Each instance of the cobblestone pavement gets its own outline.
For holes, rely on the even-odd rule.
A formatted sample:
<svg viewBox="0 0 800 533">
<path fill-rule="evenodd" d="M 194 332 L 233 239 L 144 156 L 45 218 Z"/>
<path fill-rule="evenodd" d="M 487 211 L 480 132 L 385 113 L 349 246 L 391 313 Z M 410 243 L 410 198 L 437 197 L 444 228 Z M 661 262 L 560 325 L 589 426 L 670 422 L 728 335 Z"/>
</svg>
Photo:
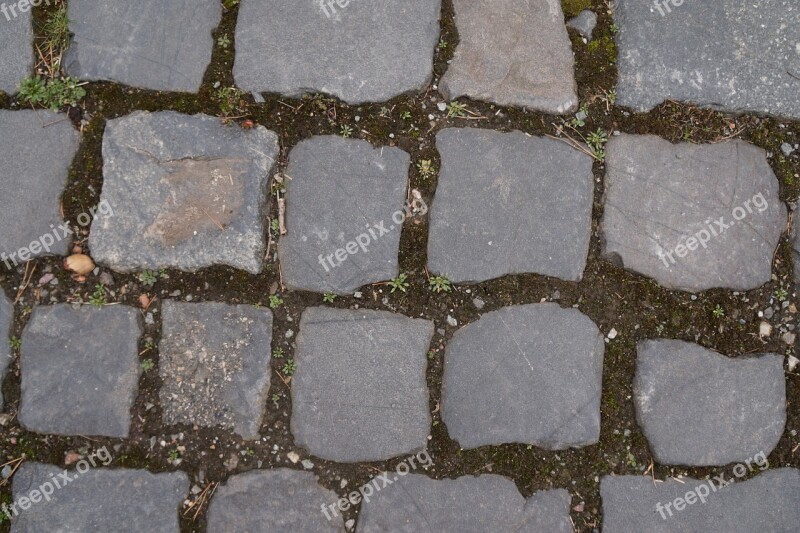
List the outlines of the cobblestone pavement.
<svg viewBox="0 0 800 533">
<path fill-rule="evenodd" d="M 0 4 L 0 322 L 0 459 L 0 532 L 511 531 L 547 532 L 610 531 L 791 532 L 800 529 L 800 362 L 797 345 L 800 227 L 795 211 L 800 190 L 800 9 L 794 0 L 765 2 L 601 0 L 372 0 L 22 1 Z"/>
</svg>

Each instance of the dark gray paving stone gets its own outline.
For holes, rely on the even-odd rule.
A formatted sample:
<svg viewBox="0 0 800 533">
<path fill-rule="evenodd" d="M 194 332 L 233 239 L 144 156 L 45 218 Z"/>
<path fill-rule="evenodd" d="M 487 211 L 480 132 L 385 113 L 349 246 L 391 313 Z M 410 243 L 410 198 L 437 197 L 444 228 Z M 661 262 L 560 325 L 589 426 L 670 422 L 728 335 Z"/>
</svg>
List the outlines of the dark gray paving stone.
<svg viewBox="0 0 800 533">
<path fill-rule="evenodd" d="M 345 139 L 335 136 L 322 136 L 301 142 L 291 151 L 286 174 L 291 177 L 287 184 L 287 235 L 281 238 L 278 246 L 284 284 L 293 289 L 347 294 L 364 285 L 394 278 L 399 273 L 398 256 L 410 159 L 409 153 L 390 147 L 374 148 L 367 141 Z"/>
<path fill-rule="evenodd" d="M 89 241 L 93 257 L 99 262 L 123 272 L 147 269 L 175 268 L 191 272 L 220 263 L 256 274 L 262 270 L 265 245 L 263 224 L 268 178 L 278 152 L 277 135 L 261 126 L 248 130 L 223 125 L 219 119 L 202 114 L 190 116 L 172 112 L 137 112 L 124 117 L 108 121 L 103 139 L 104 179 L 101 199 L 107 201 L 115 213 L 113 217 L 94 219 Z"/>
<path fill-rule="evenodd" d="M 446 348 L 443 380 L 442 417 L 452 438 L 465 448 L 512 443 L 534 444 L 547 449 L 563 449 L 597 443 L 600 430 L 600 409 L 604 347 L 603 337 L 594 323 L 576 309 L 563 309 L 553 303 L 507 307 L 484 315 L 477 321 L 456 332 Z"/>
<path fill-rule="evenodd" d="M 618 70 L 617 103 L 643 111 L 649 110 L 667 99 L 697 103 L 705 106 L 737 112 L 751 111 L 800 118 L 800 47 L 800 11 L 795 0 L 776 0 L 768 3 L 721 0 L 710 2 L 649 2 L 638 0 L 620 0 L 614 12 L 619 31 L 617 41 L 619 53 Z"/>
<path fill-rule="evenodd" d="M 433 480 L 422 475 L 413 474 L 402 477 L 389 478 L 392 484 L 375 493 L 369 502 L 363 501 L 359 521 L 359 532 L 404 532 L 433 531 L 445 533 L 458 533 L 466 531 L 507 531 L 537 533 L 565 533 L 573 531 L 569 517 L 570 495 L 566 490 L 561 489 L 538 492 L 526 500 L 518 491 L 513 481 L 502 476 L 487 474 L 478 477 L 466 476 L 456 479 Z M 383 481 L 376 481 L 381 488 Z"/>
<path fill-rule="evenodd" d="M 71 243 L 71 235 L 63 236 L 64 231 L 58 227 L 62 222 L 60 211 L 60 198 L 68 177 L 68 170 L 77 151 L 80 137 L 65 115 L 42 111 L 0 111 L 0 142 L 8 155 L 13 153 L 13 157 L 6 157 L 0 170 L 0 260 L 8 267 L 23 263 L 33 257 L 49 254 L 65 254 Z M 42 247 L 40 239 L 49 234 L 44 240 L 49 251 Z M 7 24 L 0 17 L 0 24 Z"/>
<path fill-rule="evenodd" d="M 5 13 L 0 13 L 0 90 L 8 94 L 16 93 L 22 80 L 33 73 L 33 39 L 31 11 L 20 12 L 15 2 L 5 3 Z M 10 11 L 13 5 L 14 11 Z"/>
<path fill-rule="evenodd" d="M 124 438 L 128 436 L 131 419 L 131 410 L 137 390 L 140 367 L 138 355 L 138 341 L 142 331 L 139 311 L 126 305 L 100 307 L 59 304 L 35 307 L 23 333 L 21 353 L 21 403 L 19 417 L 21 425 L 31 431 L 45 434 L 101 436 Z"/>
<path fill-rule="evenodd" d="M 6 371 L 12 360 L 12 353 L 10 347 L 10 329 L 13 318 L 13 304 L 0 290 L 0 412 L 3 408 L 3 404 L 2 385 Z"/>
<path fill-rule="evenodd" d="M 248 305 L 229 305 L 215 302 L 191 303 L 165 301 L 162 307 L 162 335 L 159 347 L 159 373 L 163 383 L 159 393 L 165 424 L 182 424 L 231 429 L 246 439 L 257 439 L 263 417 L 270 380 L 271 341 L 273 316 L 269 310 L 255 308 Z"/>
<path fill-rule="evenodd" d="M 782 468 L 764 472 L 747 481 L 738 481 L 720 490 L 720 481 L 729 482 L 737 478 L 733 475 L 727 475 L 721 480 L 697 480 L 684 477 L 680 482 L 670 479 L 661 483 L 656 483 L 648 476 L 603 476 L 601 483 L 601 491 L 603 514 L 603 532 L 608 533 L 674 532 L 749 533 L 760 531 L 782 533 L 796 532 L 800 517 L 800 471 L 792 468 Z M 676 498 L 683 498 L 682 510 L 676 510 L 674 503 Z M 690 506 L 685 503 L 689 491 L 695 493 Z M 753 464 L 755 473 L 761 468 Z M 701 501 L 699 494 L 706 494 Z M 714 490 L 709 484 L 714 483 Z"/>
<path fill-rule="evenodd" d="M 295 353 L 296 369 L 292 384 L 292 409 L 291 430 L 296 442 L 316 456 L 338 462 L 378 461 L 418 451 L 426 446 L 430 423 L 426 379 L 427 353 L 434 329 L 432 322 L 382 311 L 362 310 L 345 310 L 317 307 L 308 309 L 302 314 Z"/>
<path fill-rule="evenodd" d="M 282 469 L 266 471 L 253 471 L 233 476 L 223 485 L 218 488 L 210 504 L 208 518 L 208 533 L 265 531 L 290 533 L 333 532 L 345 531 L 341 515 L 335 516 L 329 513 L 331 520 L 327 519 L 321 510 L 321 506 L 335 503 L 340 499 L 337 494 L 320 486 L 313 473 Z"/>
<path fill-rule="evenodd" d="M 218 0 L 141 0 L 135 3 L 124 0 L 72 0 L 69 5 L 70 32 L 74 35 L 63 62 L 69 75 L 88 80 L 107 80 L 148 89 L 168 91 L 197 92 L 211 59 L 213 45 L 212 32 L 221 20 L 221 6 Z"/>
<path fill-rule="evenodd" d="M 577 89 L 574 74 L 574 59 L 560 3 L 553 0 L 499 0 L 489 3 L 470 0 L 454 0 L 455 20 L 460 40 L 453 59 L 439 85 L 440 90 L 447 98 L 454 99 L 463 96 L 504 105 L 520 106 L 553 114 L 569 113 L 578 106 Z"/>
<path fill-rule="evenodd" d="M 12 519 L 11 532 L 16 533 L 39 533 L 43 531 L 56 531 L 60 533 L 106 532 L 137 533 L 146 531 L 163 533 L 179 531 L 179 506 L 188 493 L 189 483 L 187 475 L 182 472 L 153 474 L 144 470 L 120 469 L 104 469 L 96 459 L 97 468 L 80 471 L 67 471 L 55 466 L 38 463 L 24 463 L 13 477 L 13 496 L 16 503 L 23 497 L 30 498 L 34 490 L 42 491 L 43 484 L 49 483 L 53 488 L 53 479 L 58 481 L 60 487 L 54 489 L 49 501 L 42 498 L 40 493 L 38 503 L 30 503 L 27 511 L 17 505 L 19 515 Z M 61 477 L 65 474 L 73 481 L 68 482 Z"/>
<path fill-rule="evenodd" d="M 432 205 L 428 249 L 430 270 L 438 274 L 444 274 L 453 282 L 480 282 L 509 274 L 536 273 L 573 281 L 580 281 L 586 263 L 590 241 L 593 192 L 592 158 L 554 139 L 531 137 L 519 132 L 505 133 L 475 129 L 445 129 L 438 133 L 436 143 L 441 156 L 441 167 L 436 195 Z"/>
<path fill-rule="evenodd" d="M 567 21 L 567 26 L 576 30 L 584 37 L 588 40 L 591 40 L 593 32 L 597 24 L 597 16 L 592 10 L 584 10 L 573 18 Z"/>
<path fill-rule="evenodd" d="M 285 2 L 281 0 L 243 0 L 240 5 L 236 34 L 236 56 L 233 71 L 237 86 L 248 92 L 272 92 L 294 97 L 307 92 L 318 92 L 330 94 L 351 104 L 386 101 L 399 94 L 424 89 L 432 76 L 434 49 L 439 39 L 440 0 L 406 0 L 402 2 L 366 2 L 353 0 Z"/>
<path fill-rule="evenodd" d="M 604 256 L 628 269 L 652 278 L 664 287 L 694 292 L 715 288 L 746 290 L 757 288 L 771 279 L 772 258 L 787 223 L 787 210 L 779 196 L 779 183 L 768 163 L 764 150 L 742 141 L 703 145 L 685 143 L 673 144 L 659 137 L 622 134 L 612 138 L 607 145 L 607 167 L 604 216 L 601 223 Z"/>
<path fill-rule="evenodd" d="M 759 452 L 771 453 L 783 433 L 786 417 L 786 399 L 783 356 L 772 354 L 731 358 L 689 342 L 665 339 L 641 341 L 637 346 L 636 375 L 634 385 L 636 414 L 656 461 L 662 464 L 676 464 L 698 466 L 721 465 L 744 461 Z"/>
</svg>

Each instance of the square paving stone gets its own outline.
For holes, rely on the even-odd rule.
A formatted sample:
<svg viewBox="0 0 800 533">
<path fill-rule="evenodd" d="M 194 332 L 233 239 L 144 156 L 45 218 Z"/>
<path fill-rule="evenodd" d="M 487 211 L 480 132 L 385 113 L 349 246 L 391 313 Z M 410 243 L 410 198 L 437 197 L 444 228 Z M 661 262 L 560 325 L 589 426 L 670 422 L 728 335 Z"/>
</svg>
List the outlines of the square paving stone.
<svg viewBox="0 0 800 533">
<path fill-rule="evenodd" d="M 769 455 L 782 436 L 786 420 L 786 389 L 783 365 L 784 357 L 776 354 L 768 354 L 728 357 L 695 344 L 678 340 L 664 339 L 642 341 L 637 346 L 636 374 L 634 384 L 636 414 L 657 463 L 698 466 L 723 465 L 744 461 L 761 451 Z"/>
<path fill-rule="evenodd" d="M 574 59 L 560 3 L 554 0 L 496 0 L 490 3 L 471 0 L 454 0 L 455 21 L 460 41 L 455 50 L 455 55 L 440 83 L 440 89 L 446 97 L 453 99 L 463 96 L 504 105 L 522 106 L 548 113 L 561 114 L 573 111 L 578 105 L 577 88 L 574 75 Z"/>
<path fill-rule="evenodd" d="M 796 0 L 775 0 L 767 2 L 744 2 L 737 0 L 691 1 L 666 1 L 620 0 L 614 14 L 619 31 L 616 37 L 619 52 L 618 69 L 617 104 L 647 112 L 665 100 L 684 101 L 733 112 L 760 112 L 800 119 L 800 9 Z"/>
<path fill-rule="evenodd" d="M 402 532 L 415 533 L 421 531 L 448 533 L 476 532 L 480 531 L 534 533 L 573 533 L 569 514 L 571 498 L 567 490 L 561 489 L 538 492 L 526 500 L 518 491 L 513 481 L 502 476 L 487 474 L 478 477 L 466 476 L 456 479 L 433 480 L 417 473 L 403 477 L 389 476 L 390 486 L 375 493 L 369 502 L 362 503 L 358 530 L 365 532 Z M 384 482 L 375 478 L 374 483 L 381 487 Z"/>
<path fill-rule="evenodd" d="M 3 402 L 2 387 L 7 367 L 11 364 L 13 357 L 10 347 L 10 330 L 13 318 L 13 305 L 9 299 L 0 291 L 0 412 L 3 408 Z"/>
<path fill-rule="evenodd" d="M 125 0 L 70 0 L 68 11 L 72 40 L 64 58 L 64 65 L 69 75 L 88 80 L 106 80 L 153 90 L 195 92 L 199 90 L 205 71 L 211 60 L 213 45 L 212 32 L 220 22 L 222 10 L 219 0 L 140 0 L 136 2 Z"/>
<path fill-rule="evenodd" d="M 307 92 L 327 93 L 353 104 L 365 102 L 381 102 L 403 93 L 422 90 L 432 78 L 434 49 L 439 39 L 440 0 L 369 1 L 357 0 L 309 0 L 290 2 L 282 0 L 241 0 L 236 33 L 236 55 L 233 72 L 236 85 L 249 92 L 272 92 L 295 97 Z"/>
<path fill-rule="evenodd" d="M 32 14 L 29 8 L 24 13 L 19 10 L 16 3 L 6 3 L 6 15 L 0 15 L 0 90 L 10 95 L 18 92 L 19 87 L 22 80 L 32 74 L 34 54 L 33 49 Z M 14 17 L 10 9 L 13 4 L 15 15 Z"/>
<path fill-rule="evenodd" d="M 271 342 L 273 317 L 271 311 L 246 305 L 230 305 L 212 302 L 198 303 L 185 303 L 165 301 L 162 308 L 162 335 L 159 347 L 159 373 L 163 383 L 159 394 L 166 425 L 182 424 L 231 429 L 246 439 L 257 439 L 263 416 L 270 379 Z"/>
<path fill-rule="evenodd" d="M 253 471 L 233 476 L 215 492 L 210 504 L 208 514 L 208 533 L 265 531 L 293 533 L 340 532 L 345 530 L 341 516 L 335 517 L 329 513 L 330 521 L 321 511 L 321 506 L 338 502 L 339 495 L 320 486 L 311 472 L 303 472 L 286 469 L 278 469 L 267 471 Z"/>
<path fill-rule="evenodd" d="M 103 140 L 104 180 L 101 198 L 111 206 L 115 216 L 93 220 L 89 242 L 93 257 L 100 263 L 122 272 L 150 269 L 172 268 L 193 271 L 219 264 L 229 265 L 257 275 L 262 270 L 265 245 L 263 224 L 267 182 L 278 151 L 277 135 L 261 126 L 248 130 L 223 125 L 219 119 L 202 114 L 190 116 L 172 112 L 137 112 L 124 117 L 108 121 Z"/>
<path fill-rule="evenodd" d="M 14 155 L 5 158 L 0 170 L 0 248 L 0 261 L 8 267 L 23 263 L 32 258 L 50 253 L 65 254 L 71 244 L 71 237 L 61 228 L 60 198 L 67 181 L 68 171 L 79 145 L 79 134 L 72 125 L 66 115 L 42 111 L 0 111 L 0 139 L 5 153 Z"/>
<path fill-rule="evenodd" d="M 142 333 L 139 310 L 125 306 L 107 306 L 106 307 L 59 305 L 35 307 L 22 335 L 21 362 L 21 403 L 19 417 L 21 425 L 31 431 L 45 434 L 102 436 L 124 438 L 128 436 L 131 419 L 131 411 L 137 391 L 140 368 L 138 353 L 138 340 Z"/>
<path fill-rule="evenodd" d="M 418 451 L 426 446 L 430 424 L 429 397 L 426 382 L 427 353 L 434 330 L 433 322 L 381 311 L 363 310 L 344 310 L 319 307 L 308 309 L 302 314 L 295 353 L 296 371 L 292 381 L 292 408 L 291 430 L 297 443 L 318 457 L 339 462 L 377 461 Z"/>
<path fill-rule="evenodd" d="M 444 129 L 437 134 L 436 143 L 441 156 L 441 169 L 432 208 L 428 249 L 430 270 L 438 274 L 445 274 L 452 282 L 479 282 L 511 274 L 534 273 L 575 281 L 582 279 L 589 249 L 593 195 L 592 158 L 557 140 L 528 136 L 520 132 L 505 133 L 475 129 Z"/>
<path fill-rule="evenodd" d="M 390 147 L 374 148 L 367 141 L 345 139 L 335 136 L 324 136 L 302 141 L 291 151 L 286 174 L 291 177 L 287 184 L 287 235 L 281 238 L 278 246 L 284 283 L 292 289 L 347 294 L 364 285 L 394 278 L 399 272 L 398 257 L 410 160 L 409 154 L 399 149 Z"/>
<path fill-rule="evenodd" d="M 576 309 L 564 309 L 553 303 L 507 307 L 484 315 L 477 321 L 456 332 L 446 348 L 442 400 L 442 418 L 452 438 L 465 448 L 512 443 L 532 444 L 548 449 L 564 449 L 597 443 L 600 433 L 600 410 L 604 348 L 603 336 L 591 320 Z"/>
<path fill-rule="evenodd" d="M 15 508 L 19 514 L 12 519 L 11 533 L 40 533 L 44 531 L 63 533 L 113 532 L 126 533 L 156 532 L 165 533 L 179 531 L 178 509 L 188 492 L 189 480 L 185 473 L 177 472 L 154 474 L 144 470 L 120 469 L 105 469 L 96 458 L 97 468 L 86 470 L 82 473 L 72 470 L 66 471 L 56 466 L 39 463 L 24 463 L 13 478 L 13 496 L 16 503 L 23 497 L 31 499 L 32 491 L 42 492 L 42 485 L 49 483 L 52 488 L 56 479 L 58 485 L 48 499 L 42 499 L 42 493 L 34 497 L 39 503 L 28 502 L 29 508 L 25 510 L 19 505 Z M 72 480 L 66 482 L 64 475 Z"/>
<path fill-rule="evenodd" d="M 606 258 L 628 269 L 652 278 L 665 288 L 696 292 L 714 288 L 750 291 L 771 280 L 772 260 L 779 240 L 787 225 L 787 209 L 779 197 L 779 183 L 768 163 L 764 150 L 739 140 L 716 144 L 699 145 L 687 143 L 673 144 L 659 137 L 622 134 L 612 138 L 607 145 L 605 205 L 602 221 L 603 253 Z"/>
</svg>

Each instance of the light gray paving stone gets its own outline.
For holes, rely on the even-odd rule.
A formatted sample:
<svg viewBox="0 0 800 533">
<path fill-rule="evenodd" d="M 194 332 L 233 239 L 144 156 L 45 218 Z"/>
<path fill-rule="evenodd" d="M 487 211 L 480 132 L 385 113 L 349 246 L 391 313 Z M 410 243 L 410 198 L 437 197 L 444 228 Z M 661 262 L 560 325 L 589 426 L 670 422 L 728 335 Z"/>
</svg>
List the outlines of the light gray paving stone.
<svg viewBox="0 0 800 533">
<path fill-rule="evenodd" d="M 208 533 L 269 531 L 290 533 L 335 532 L 344 531 L 343 518 L 328 512 L 329 520 L 321 509 L 323 505 L 336 503 L 340 498 L 337 494 L 320 486 L 313 473 L 282 469 L 266 471 L 252 471 L 229 478 L 227 482 L 218 488 L 209 506 L 208 523 Z"/>
<path fill-rule="evenodd" d="M 385 101 L 400 94 L 423 89 L 432 77 L 434 49 L 439 39 L 440 0 L 407 0 L 400 2 L 385 0 L 366 2 L 359 0 L 316 1 L 307 0 L 287 3 L 282 0 L 243 0 L 240 5 L 236 34 L 236 55 L 233 71 L 237 86 L 248 92 L 272 92 L 294 97 L 307 92 L 318 92 L 330 94 L 351 104 Z"/>
<path fill-rule="evenodd" d="M 723 473 L 724 479 L 697 480 L 684 477 L 680 482 L 670 479 L 655 484 L 648 476 L 603 476 L 601 483 L 601 491 L 603 515 L 603 532 L 608 533 L 667 533 L 671 532 L 750 533 L 758 531 L 781 533 L 796 532 L 800 517 L 800 471 L 792 468 L 782 468 L 764 472 L 747 481 L 737 480 L 736 476 Z M 737 481 L 720 490 L 721 482 L 728 482 Z M 752 463 L 754 473 L 760 472 L 760 465 Z M 685 503 L 678 502 L 679 510 L 675 507 L 675 498 L 681 498 Z M 686 496 L 691 491 L 695 496 Z M 691 499 L 694 503 L 686 504 Z"/>
<path fill-rule="evenodd" d="M 35 257 L 49 254 L 66 254 L 72 238 L 61 227 L 60 198 L 67 181 L 68 171 L 79 145 L 79 135 L 65 115 L 42 111 L 0 111 L 0 142 L 8 155 L 13 153 L 13 157 L 6 157 L 0 169 L 0 247 L 0 260 L 9 268 Z M 0 17 L 0 24 L 6 24 Z"/>
<path fill-rule="evenodd" d="M 13 94 L 17 92 L 23 79 L 32 74 L 34 54 L 33 49 L 32 15 L 30 9 L 22 12 L 18 9 L 16 2 L 9 2 L 1 5 L 3 11 L 0 15 L 0 90 L 8 94 Z"/>
<path fill-rule="evenodd" d="M 296 369 L 292 384 L 292 409 L 291 430 L 297 444 L 319 457 L 338 462 L 378 461 L 413 452 L 425 448 L 430 425 L 429 399 L 426 381 L 427 353 L 434 329 L 432 322 L 382 311 L 362 310 L 345 310 L 318 307 L 308 309 L 302 314 L 295 353 Z"/>
<path fill-rule="evenodd" d="M 104 179 L 101 200 L 107 201 L 115 216 L 95 220 L 92 225 L 89 242 L 93 257 L 99 262 L 121 272 L 149 269 L 172 268 L 193 271 L 219 264 L 227 265 L 256 274 L 261 272 L 266 245 L 263 224 L 268 178 L 278 152 L 277 135 L 261 126 L 248 130 L 223 125 L 219 119 L 202 114 L 190 116 L 172 112 L 137 112 L 124 117 L 108 121 L 103 140 Z"/>
<path fill-rule="evenodd" d="M 139 311 L 126 305 L 101 307 L 85 306 L 59 305 L 35 307 L 22 335 L 21 362 L 21 401 L 19 421 L 28 430 L 44 434 L 102 436 L 124 438 L 128 436 L 131 420 L 131 411 L 137 390 L 140 367 L 138 355 L 138 341 L 142 331 Z"/>
<path fill-rule="evenodd" d="M 2 386 L 5 376 L 7 367 L 11 364 L 13 356 L 10 347 L 10 330 L 13 318 L 13 304 L 0 290 L 0 411 L 2 411 L 4 402 L 2 391 Z"/>
<path fill-rule="evenodd" d="M 246 439 L 257 439 L 263 417 L 270 380 L 271 341 L 273 316 L 268 309 L 257 309 L 248 305 L 229 305 L 215 302 L 185 303 L 167 300 L 162 307 L 162 335 L 159 347 L 159 373 L 163 384 L 159 393 L 165 423 L 195 425 L 203 427 L 217 426 L 234 431 Z"/>
<path fill-rule="evenodd" d="M 575 281 L 582 279 L 590 243 L 593 193 L 592 158 L 554 139 L 531 137 L 519 132 L 505 133 L 475 129 L 444 129 L 437 134 L 436 143 L 442 160 L 437 190 L 432 206 L 428 249 L 430 270 L 438 274 L 445 274 L 452 282 L 480 282 L 509 274 L 534 273 Z"/>
<path fill-rule="evenodd" d="M 731 358 L 692 343 L 676 340 L 645 340 L 637 344 L 637 360 L 634 386 L 636 414 L 656 461 L 662 464 L 676 464 L 698 466 L 722 465 L 744 461 L 759 452 L 770 453 L 780 440 L 786 421 L 786 398 L 783 356 L 772 354 Z"/>
<path fill-rule="evenodd" d="M 571 113 L 578 105 L 577 90 L 574 74 L 574 59 L 560 2 L 553 0 L 499 0 L 489 3 L 470 0 L 454 0 L 455 20 L 460 40 L 453 59 L 439 85 L 440 90 L 447 98 L 454 99 L 463 96 L 504 105 L 520 106 L 553 114 Z"/>
<path fill-rule="evenodd" d="M 213 44 L 212 33 L 221 20 L 221 3 L 216 0 L 141 0 L 134 3 L 124 0 L 73 0 L 68 4 L 69 28 L 73 38 L 64 58 L 64 65 L 69 75 L 88 80 L 106 80 L 148 89 L 167 91 L 198 92 L 205 72 L 211 60 Z"/>
<path fill-rule="evenodd" d="M 779 183 L 768 163 L 764 150 L 739 140 L 710 145 L 674 144 L 658 137 L 621 134 L 611 139 L 607 145 L 607 167 L 604 214 L 601 222 L 604 256 L 628 269 L 652 278 L 666 288 L 695 292 L 716 288 L 747 290 L 757 288 L 771 279 L 772 259 L 781 235 L 787 225 L 787 209 L 779 197 Z"/>
<path fill-rule="evenodd" d="M 532 444 L 548 449 L 564 449 L 597 443 L 600 432 L 600 409 L 604 347 L 603 336 L 591 320 L 576 309 L 563 309 L 553 303 L 507 307 L 484 315 L 477 321 L 456 332 L 446 348 L 443 380 L 442 417 L 451 437 L 465 448 L 512 443 Z"/>
<path fill-rule="evenodd" d="M 399 273 L 398 256 L 410 162 L 409 154 L 399 149 L 390 147 L 374 148 L 366 141 L 344 139 L 337 136 L 324 136 L 302 141 L 290 153 L 287 175 L 292 177 L 287 184 L 287 235 L 281 238 L 278 247 L 284 283 L 292 289 L 347 294 L 364 285 L 394 278 Z"/>
<path fill-rule="evenodd" d="M 389 477 L 391 485 L 375 493 L 370 500 L 363 503 L 359 520 L 359 532 L 407 532 L 428 531 L 460 533 L 466 531 L 508 531 L 532 533 L 565 533 L 573 531 L 569 517 L 570 495 L 566 490 L 560 489 L 538 492 L 526 500 L 518 491 L 513 481 L 502 476 L 487 474 L 478 477 L 466 476 L 455 479 L 433 480 L 417 473 L 401 477 Z M 384 483 L 376 478 L 379 488 Z"/>
<path fill-rule="evenodd" d="M 567 21 L 567 26 L 576 30 L 584 37 L 588 40 L 591 40 L 593 32 L 597 24 L 597 16 L 592 10 L 584 10 L 575 17 Z"/>
<path fill-rule="evenodd" d="M 617 40 L 619 53 L 618 68 L 617 104 L 646 112 L 667 99 L 694 103 L 735 112 L 760 112 L 800 119 L 800 35 L 800 7 L 795 0 L 776 0 L 772 2 L 742 2 L 731 0 L 677 2 L 673 1 L 651 2 L 636 0 L 620 0 L 613 14 L 619 29 Z"/>
<path fill-rule="evenodd" d="M 12 518 L 11 533 L 39 533 L 43 531 L 54 531 L 60 533 L 113 532 L 126 533 L 154 532 L 165 533 L 179 531 L 179 506 L 188 493 L 189 481 L 186 473 L 178 472 L 154 474 L 144 470 L 120 469 L 105 469 L 100 461 L 95 459 L 97 467 L 82 472 L 73 470 L 66 471 L 56 466 L 39 463 L 24 463 L 13 477 L 13 500 L 19 503 L 22 497 L 30 499 L 33 491 L 49 490 L 44 484 L 50 483 L 50 487 L 54 487 L 53 479 L 57 480 L 59 486 L 53 490 L 48 500 L 42 498 L 42 494 L 33 497 L 38 503 L 27 502 L 27 510 L 17 504 L 18 515 Z M 63 477 L 64 473 L 71 481 L 66 481 Z"/>
</svg>

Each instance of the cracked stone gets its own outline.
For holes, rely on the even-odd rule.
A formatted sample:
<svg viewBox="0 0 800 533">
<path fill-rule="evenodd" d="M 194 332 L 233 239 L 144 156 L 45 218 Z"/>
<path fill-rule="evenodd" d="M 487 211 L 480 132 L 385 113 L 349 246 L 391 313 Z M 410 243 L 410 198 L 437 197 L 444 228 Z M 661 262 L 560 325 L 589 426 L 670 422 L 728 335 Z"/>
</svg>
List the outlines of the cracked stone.
<svg viewBox="0 0 800 533">
<path fill-rule="evenodd" d="M 13 317 L 13 304 L 0 290 L 0 412 L 3 408 L 2 384 L 6 373 L 7 368 L 13 360 L 13 354 L 10 347 L 10 333 Z"/>
<path fill-rule="evenodd" d="M 109 203 L 115 216 L 95 220 L 92 225 L 89 242 L 95 260 L 121 272 L 150 269 L 175 268 L 191 272 L 222 263 L 257 275 L 262 270 L 265 251 L 263 220 L 267 182 L 278 152 L 277 135 L 261 126 L 248 130 L 223 125 L 218 118 L 202 115 L 189 116 L 173 112 L 138 112 L 107 122 L 103 141 L 104 179 L 101 200 Z"/>
<path fill-rule="evenodd" d="M 772 259 L 787 222 L 787 210 L 779 196 L 779 183 L 768 163 L 764 150 L 739 140 L 717 144 L 699 145 L 686 143 L 674 144 L 658 137 L 621 134 L 612 138 L 607 144 L 605 206 L 601 227 L 603 236 L 603 256 L 628 269 L 652 278 L 665 288 L 696 292 L 714 288 L 750 291 L 771 280 Z"/>
<path fill-rule="evenodd" d="M 466 0 L 454 0 L 455 20 L 460 40 L 453 59 L 439 85 L 440 90 L 449 100 L 464 96 L 479 100 L 485 100 L 501 105 L 520 106 L 552 114 L 566 114 L 576 110 L 578 102 L 574 72 L 574 59 L 560 2 L 553 0 L 499 0 L 489 3 Z"/>
<path fill-rule="evenodd" d="M 484 315 L 477 321 L 456 332 L 446 348 L 444 367 L 442 402 L 442 418 L 452 438 L 465 448 L 512 443 L 533 444 L 550 450 L 584 446 L 598 442 L 600 431 L 600 409 L 604 347 L 603 337 L 596 325 L 576 309 L 564 309 L 553 303 L 507 307 Z"/>
<path fill-rule="evenodd" d="M 567 21 L 567 26 L 578 31 L 580 35 L 591 41 L 593 32 L 597 24 L 597 16 L 592 10 L 584 10 L 573 18 Z"/>
<path fill-rule="evenodd" d="M 28 76 L 32 70 L 34 61 L 33 48 L 32 13 L 29 9 L 24 12 L 16 11 L 17 16 L 9 20 L 0 20 L 0 90 L 10 95 L 16 93 L 22 80 Z"/>
<path fill-rule="evenodd" d="M 308 309 L 302 314 L 295 353 L 296 371 L 293 377 L 291 430 L 297 444 L 317 457 L 339 462 L 380 461 L 418 451 L 426 446 L 431 421 L 428 406 L 428 391 L 426 381 L 427 353 L 435 326 L 432 322 L 383 311 L 361 310 L 345 310 L 317 307 Z"/>
<path fill-rule="evenodd" d="M 664 339 L 638 342 L 634 394 L 637 419 L 658 463 L 697 466 L 719 466 L 744 461 L 760 452 L 769 455 L 780 439 L 786 422 L 786 396 L 783 357 L 775 354 L 748 355 L 731 358 L 689 342 Z"/>
<path fill-rule="evenodd" d="M 248 305 L 229 305 L 215 302 L 183 303 L 166 300 L 162 307 L 163 332 L 159 346 L 159 373 L 163 383 L 159 395 L 163 409 L 164 422 L 169 425 L 184 424 L 205 427 L 219 427 L 234 431 L 246 439 L 258 439 L 270 382 L 270 351 L 273 316 L 268 309 L 257 309 Z"/>
<path fill-rule="evenodd" d="M 437 134 L 436 143 L 441 156 L 441 166 L 437 190 L 431 211 L 430 232 L 428 247 L 430 270 L 438 274 L 445 274 L 453 283 L 480 282 L 510 274 L 535 273 L 578 282 L 582 277 L 589 249 L 593 196 L 592 158 L 554 139 L 531 137 L 520 132 L 504 133 L 471 129 L 443 129 Z"/>
</svg>

